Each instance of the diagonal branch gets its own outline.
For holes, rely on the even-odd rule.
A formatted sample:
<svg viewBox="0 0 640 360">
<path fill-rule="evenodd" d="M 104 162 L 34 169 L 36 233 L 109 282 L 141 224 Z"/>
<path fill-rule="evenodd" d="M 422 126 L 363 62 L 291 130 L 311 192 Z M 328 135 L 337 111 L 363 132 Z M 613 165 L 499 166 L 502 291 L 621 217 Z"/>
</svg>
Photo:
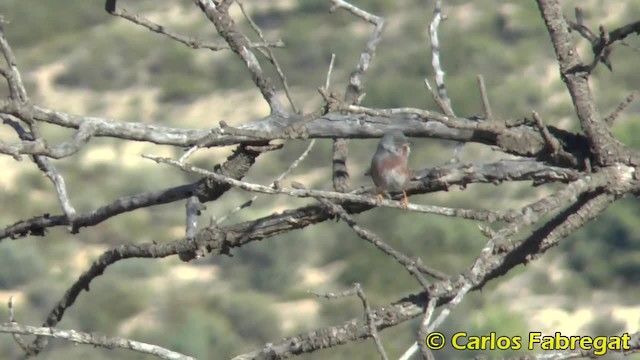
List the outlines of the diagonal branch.
<svg viewBox="0 0 640 360">
<path fill-rule="evenodd" d="M 22 78 L 17 66 L 17 62 L 12 50 L 4 34 L 4 20 L 0 17 L 0 50 L 9 68 L 8 71 L 2 71 L 2 75 L 6 78 L 9 87 L 10 95 L 10 100 L 21 103 L 25 103 L 29 100 L 27 94 Z"/>
<path fill-rule="evenodd" d="M 538 184 L 550 182 L 568 182 L 578 179 L 578 172 L 573 170 L 548 166 L 533 160 L 504 160 L 499 162 L 468 164 L 450 164 L 440 167 L 415 171 L 417 181 L 412 183 L 406 191 L 411 194 L 422 194 L 445 190 L 452 186 L 464 186 L 474 183 L 493 183 L 498 184 L 505 181 L 522 181 L 531 180 Z M 195 183 L 183 185 L 163 190 L 122 197 L 111 203 L 86 214 L 78 214 L 74 223 L 75 228 L 92 226 L 123 213 L 137 209 L 182 200 L 196 194 L 202 202 L 215 200 L 228 188 L 205 178 Z M 45 215 L 21 221 L 0 230 L 0 239 L 24 237 L 30 235 L 43 236 L 46 229 L 50 227 L 69 225 L 64 215 Z M 288 211 L 285 216 L 273 215 L 254 220 L 255 224 L 266 223 L 272 224 L 275 228 L 295 222 L 313 224 L 330 219 L 320 206 L 308 206 Z M 247 169 L 252 162 L 250 154 L 240 152 L 235 156 L 230 157 L 222 167 L 228 175 L 234 177 L 233 169 Z M 344 206 L 349 213 L 357 213 L 369 210 L 374 206 L 353 203 Z M 373 187 L 368 187 L 355 192 L 356 194 L 373 193 Z"/>
<path fill-rule="evenodd" d="M 612 71 L 612 65 L 609 56 L 612 52 L 613 46 L 616 42 L 621 42 L 624 44 L 623 40 L 628 36 L 634 33 L 640 35 L 640 21 L 636 21 L 607 32 L 603 25 L 600 26 L 600 36 L 596 35 L 584 24 L 582 10 L 579 6 L 575 8 L 576 22 L 566 18 L 565 19 L 570 29 L 579 32 L 581 36 L 590 42 L 594 56 L 590 69 L 593 70 L 600 61 Z"/>
<path fill-rule="evenodd" d="M 263 48 L 256 48 L 274 67 L 279 77 L 286 96 L 293 112 L 298 113 L 300 112 L 292 97 L 287 78 L 286 77 L 273 51 L 268 47 Z M 250 25 L 263 42 L 266 42 L 262 31 L 254 21 L 246 10 L 243 2 L 239 0 L 235 0 L 240 8 L 243 15 Z"/>
<path fill-rule="evenodd" d="M 422 278 L 416 275 L 414 269 L 418 270 L 421 273 L 430 275 L 441 280 L 448 279 L 447 275 L 437 270 L 426 267 L 419 262 L 410 258 L 404 254 L 394 249 L 386 242 L 374 233 L 367 229 L 358 225 L 354 218 L 350 215 L 339 205 L 326 200 L 322 198 L 317 198 L 320 202 L 332 212 L 336 214 L 355 231 L 358 236 L 372 244 L 380 250 L 391 257 L 399 263 L 412 275 L 417 277 L 422 286 L 426 286 Z"/>
<path fill-rule="evenodd" d="M 206 42 L 200 39 L 187 36 L 167 30 L 165 26 L 155 23 L 139 15 L 130 14 L 124 9 L 117 9 L 109 13 L 112 15 L 120 17 L 138 25 L 142 26 L 153 32 L 166 36 L 171 39 L 183 44 L 192 49 L 208 49 L 212 51 L 229 50 L 230 46 L 226 43 L 210 42 Z M 260 43 L 248 42 L 248 48 L 270 48 L 272 47 L 279 48 L 286 46 L 282 40 L 278 40 L 270 42 L 262 40 L 264 41 Z"/>
<path fill-rule="evenodd" d="M 93 123 L 88 122 L 86 123 L 81 123 L 70 141 L 52 146 L 48 145 L 45 140 L 35 137 L 25 138 L 21 137 L 22 141 L 18 143 L 10 144 L 0 141 L 0 153 L 8 154 L 18 158 L 22 155 L 27 154 L 36 156 L 40 158 L 44 156 L 56 159 L 59 159 L 71 156 L 78 152 L 82 147 L 88 143 L 94 134 L 96 129 Z M 4 123 L 9 125 L 16 129 L 19 125 L 7 117 L 0 114 L 0 118 L 2 118 Z"/>
<path fill-rule="evenodd" d="M 84 214 L 77 214 L 73 223 L 73 231 L 77 232 L 80 228 L 93 226 L 120 214 L 147 207 L 169 203 L 189 198 L 194 195 L 203 203 L 216 200 L 231 187 L 219 184 L 208 178 L 204 178 L 192 183 L 156 191 L 146 192 L 134 195 L 121 197 L 111 203 Z M 44 236 L 46 229 L 57 226 L 70 225 L 67 217 L 63 215 L 53 215 L 46 214 L 24 221 L 20 221 L 0 231 L 0 239 L 24 237 L 29 235 Z M 242 179 L 260 154 L 271 149 L 263 150 L 257 147 L 241 146 L 222 164 L 214 167 L 215 171 L 235 179 Z"/>
<path fill-rule="evenodd" d="M 417 301 L 422 305 L 402 305 L 400 309 L 382 308 L 379 314 L 374 312 L 374 317 L 384 316 L 380 329 L 408 320 L 418 315 L 422 311 L 417 306 L 424 306 L 424 300 L 436 296 L 439 304 L 449 302 L 469 280 L 475 289 L 482 287 L 484 283 L 505 273 L 515 266 L 526 262 L 532 254 L 542 253 L 601 212 L 623 192 L 638 189 L 639 185 L 627 167 L 611 167 L 584 179 L 578 180 L 552 196 L 526 207 L 518 219 L 499 232 L 487 244 L 469 272 L 451 280 L 441 281 L 429 287 L 429 297 L 424 294 L 417 300 L 410 300 L 411 304 Z M 91 266 L 70 288 L 50 313 L 43 326 L 55 326 L 61 319 L 67 309 L 71 307 L 83 289 L 88 290 L 91 281 L 102 274 L 107 267 L 121 260 L 129 258 L 161 258 L 177 255 L 184 261 L 192 260 L 199 249 L 205 249 L 214 255 L 229 253 L 232 248 L 310 225 L 313 217 L 324 219 L 330 218 L 323 206 L 303 208 L 307 217 L 293 217 L 291 212 L 283 212 L 261 219 L 221 228 L 214 225 L 203 229 L 192 239 L 182 239 L 164 244 L 153 243 L 121 245 L 102 254 Z M 493 244 L 502 238 L 515 233 L 519 226 L 533 223 L 546 213 L 577 197 L 578 201 L 508 252 L 494 251 Z M 47 342 L 45 338 L 39 337 L 29 347 L 29 354 L 35 355 L 43 349 Z M 600 187 L 604 183 L 608 183 L 610 192 L 590 192 L 589 196 L 579 195 Z M 340 330 L 332 329 L 329 336 L 339 336 Z M 368 336 L 359 330 L 358 335 L 350 340 Z M 385 325 L 388 320 L 385 316 L 392 316 L 392 325 Z M 341 341 L 345 342 L 349 339 L 345 337 Z M 384 314 L 390 311 L 396 314 Z"/>
<path fill-rule="evenodd" d="M 195 360 L 195 358 L 155 345 L 119 337 L 110 337 L 100 334 L 90 333 L 74 330 L 67 330 L 48 327 L 38 327 L 22 325 L 14 322 L 9 323 L 0 323 L 0 333 L 7 333 L 25 335 L 33 335 L 63 339 L 78 344 L 82 344 L 111 349 L 126 349 L 145 354 L 153 355 L 161 359 L 174 360 Z"/>
<path fill-rule="evenodd" d="M 272 113 L 283 115 L 287 113 L 277 96 L 276 91 L 269 77 L 265 75 L 255 55 L 249 50 L 249 43 L 246 37 L 240 32 L 229 14 L 228 9 L 231 2 L 224 2 L 216 6 L 211 0 L 195 0 L 195 2 L 207 17 L 214 25 L 219 34 L 223 37 L 233 51 L 242 59 L 250 73 L 254 83 L 258 88 L 269 105 Z"/>
<path fill-rule="evenodd" d="M 369 302 L 364 291 L 359 283 L 354 283 L 352 289 L 337 294 L 335 293 L 328 293 L 322 294 L 310 292 L 318 297 L 326 298 L 332 300 L 356 295 L 361 300 L 365 314 L 364 320 L 367 322 L 368 328 L 375 343 L 382 360 L 389 360 L 378 334 L 375 323 L 376 319 L 372 315 Z"/>
<path fill-rule="evenodd" d="M 607 193 L 595 193 L 583 197 L 521 242 L 529 245 L 516 248 L 509 252 L 483 254 L 481 258 L 482 266 L 477 266 L 476 274 L 461 274 L 468 277 L 472 284 L 471 291 L 479 290 L 488 282 L 506 273 L 518 265 L 526 263 L 530 257 L 541 254 L 604 211 L 617 196 Z M 329 348 L 368 338 L 371 334 L 366 324 L 356 319 L 352 319 L 339 325 L 315 330 L 290 337 L 274 343 L 270 343 L 263 348 L 235 357 L 234 360 L 260 359 L 282 359 L 305 353 L 310 353 L 317 350 Z M 371 315 L 381 320 L 377 325 L 379 331 L 399 324 L 419 316 L 432 298 L 438 298 L 437 306 L 443 305 L 458 295 L 468 282 L 457 279 L 437 282 L 431 286 L 429 293 L 423 292 L 403 298 L 394 303 L 373 310 Z"/>
<path fill-rule="evenodd" d="M 203 169 L 168 158 L 149 155 L 142 156 L 160 163 L 165 163 L 179 168 L 185 171 L 202 175 L 208 176 L 221 183 L 236 187 L 246 191 L 268 194 L 283 194 L 295 197 L 300 197 L 305 198 L 310 197 L 355 202 L 373 206 L 374 205 L 408 210 L 412 211 L 435 214 L 441 215 L 488 222 L 503 221 L 510 221 L 515 216 L 513 211 L 509 210 L 499 211 L 493 211 L 482 209 L 471 209 L 453 208 L 429 205 L 423 205 L 409 204 L 406 207 L 401 201 L 387 200 L 377 201 L 376 197 L 371 197 L 348 193 L 342 193 L 329 191 L 283 188 L 275 188 L 257 184 L 240 181 Z"/>
</svg>

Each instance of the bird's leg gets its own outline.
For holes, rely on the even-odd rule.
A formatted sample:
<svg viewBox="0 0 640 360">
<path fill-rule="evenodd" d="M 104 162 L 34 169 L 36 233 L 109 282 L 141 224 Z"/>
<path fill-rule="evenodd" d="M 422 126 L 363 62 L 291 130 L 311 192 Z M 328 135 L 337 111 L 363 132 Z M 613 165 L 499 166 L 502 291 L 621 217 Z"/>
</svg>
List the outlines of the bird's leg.
<svg viewBox="0 0 640 360">
<path fill-rule="evenodd" d="M 376 190 L 375 201 L 377 206 L 380 206 L 386 194 L 386 191 L 383 189 L 385 188 L 377 187 L 376 186 Z"/>
<path fill-rule="evenodd" d="M 401 203 L 401 207 L 404 209 L 407 209 L 409 204 L 409 201 L 407 196 L 406 191 L 403 190 L 402 192 L 403 194 L 403 198 Z"/>
</svg>

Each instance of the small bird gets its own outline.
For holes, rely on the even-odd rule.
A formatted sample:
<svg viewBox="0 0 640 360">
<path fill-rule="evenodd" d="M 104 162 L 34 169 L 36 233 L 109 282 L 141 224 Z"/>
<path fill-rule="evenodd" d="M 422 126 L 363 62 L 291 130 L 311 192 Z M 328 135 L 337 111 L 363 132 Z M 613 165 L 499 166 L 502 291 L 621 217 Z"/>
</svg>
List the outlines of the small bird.
<svg viewBox="0 0 640 360">
<path fill-rule="evenodd" d="M 405 189 L 410 177 L 410 172 L 408 166 L 408 159 L 410 152 L 409 142 L 405 136 L 401 131 L 393 131 L 386 134 L 380 141 L 376 151 L 371 161 L 370 174 L 376 187 L 376 201 L 379 205 L 385 195 L 389 196 L 389 192 L 403 192 L 402 207 L 407 208 L 409 203 Z"/>
</svg>

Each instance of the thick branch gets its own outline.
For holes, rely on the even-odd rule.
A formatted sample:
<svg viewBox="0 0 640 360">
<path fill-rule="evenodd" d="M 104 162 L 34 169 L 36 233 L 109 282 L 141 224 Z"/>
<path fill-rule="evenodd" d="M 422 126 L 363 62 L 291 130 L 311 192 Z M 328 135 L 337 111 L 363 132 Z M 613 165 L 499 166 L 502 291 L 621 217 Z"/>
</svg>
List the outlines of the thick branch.
<svg viewBox="0 0 640 360">
<path fill-rule="evenodd" d="M 450 118 L 434 112 L 419 111 L 419 115 L 412 112 L 416 109 L 394 109 L 369 113 L 356 113 L 344 114 L 336 112 L 315 116 L 300 122 L 303 118 L 294 114 L 286 118 L 275 114 L 237 127 L 247 134 L 238 134 L 218 128 L 212 130 L 204 129 L 180 129 L 146 124 L 139 122 L 125 122 L 88 116 L 78 116 L 36 106 L 18 106 L 12 103 L 0 101 L 0 112 L 7 113 L 24 120 L 36 120 L 77 129 L 82 123 L 89 122 L 95 126 L 94 136 L 111 137 L 185 147 L 196 145 L 204 138 L 208 139 L 204 146 L 220 146 L 262 140 L 301 138 L 380 138 L 384 133 L 394 130 L 399 130 L 411 137 L 424 137 L 469 142 L 475 142 L 497 147 L 510 154 L 528 157 L 538 157 L 553 164 L 557 164 L 549 155 L 546 149 L 545 143 L 537 128 L 524 123 L 506 128 L 485 122 L 479 122 L 464 118 Z M 588 142 L 586 137 L 549 126 L 549 131 L 562 142 L 565 151 L 574 157 L 570 164 L 558 164 L 564 166 L 581 166 L 588 155 Z M 297 131 L 291 131 L 291 125 L 296 122 L 300 125 Z M 256 136 L 247 136 L 255 132 Z"/>
<path fill-rule="evenodd" d="M 589 70 L 581 60 L 572 40 L 567 23 L 562 13 L 562 8 L 558 0 L 537 0 L 538 7 L 548 29 L 559 64 L 561 76 L 567 87 L 572 99 L 576 113 L 585 132 L 595 159 L 596 165 L 604 166 L 632 158 L 635 164 L 638 160 L 638 154 L 629 150 L 614 138 L 609 128 L 603 120 L 597 108 L 588 83 Z"/>
<path fill-rule="evenodd" d="M 272 113 L 279 114 L 287 114 L 283 106 L 277 97 L 276 91 L 269 77 L 265 75 L 256 57 L 250 50 L 248 39 L 240 32 L 228 12 L 230 3 L 224 2 L 216 6 L 211 0 L 195 0 L 196 3 L 207 17 L 214 25 L 219 34 L 223 37 L 233 51 L 242 59 L 251 75 L 253 82 L 258 88 L 269 105 Z"/>
</svg>

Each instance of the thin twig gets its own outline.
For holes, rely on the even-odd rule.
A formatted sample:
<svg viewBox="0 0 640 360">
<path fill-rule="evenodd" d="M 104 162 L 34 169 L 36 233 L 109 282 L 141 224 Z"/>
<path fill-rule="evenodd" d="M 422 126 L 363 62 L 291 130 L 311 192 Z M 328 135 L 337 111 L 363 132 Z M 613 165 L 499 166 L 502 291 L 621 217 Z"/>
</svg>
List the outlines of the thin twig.
<svg viewBox="0 0 640 360">
<path fill-rule="evenodd" d="M 428 360 L 434 360 L 434 356 L 431 350 L 427 345 L 426 339 L 428 334 L 427 329 L 433 315 L 438 298 L 434 297 L 429 300 L 426 308 L 425 313 L 422 320 L 421 325 L 419 332 L 420 350 L 424 358 Z"/>
<path fill-rule="evenodd" d="M 364 291 L 359 283 L 354 283 L 352 288 L 338 293 L 329 292 L 325 293 L 321 293 L 309 291 L 309 293 L 317 297 L 333 300 L 334 299 L 339 299 L 356 295 L 361 300 L 364 310 L 364 319 L 367 325 L 370 335 L 373 339 L 382 360 L 389 360 L 378 333 L 375 318 L 370 308 L 368 300 Z"/>
<path fill-rule="evenodd" d="M 357 296 L 361 299 L 363 306 L 365 314 L 365 320 L 368 326 L 369 331 L 375 343 L 382 360 L 388 360 L 388 357 L 386 353 L 380 338 L 374 316 L 369 305 L 369 303 L 364 291 L 359 283 L 354 284 Z"/>
<path fill-rule="evenodd" d="M 374 245 L 380 250 L 394 259 L 404 267 L 410 274 L 415 276 L 415 272 L 411 269 L 416 269 L 423 274 L 427 274 L 441 280 L 448 278 L 447 275 L 437 270 L 427 267 L 422 264 L 417 262 L 400 252 L 394 249 L 386 242 L 374 233 L 367 229 L 358 225 L 354 218 L 350 215 L 340 206 L 322 198 L 317 198 L 324 206 L 350 226 L 358 236 Z M 418 278 L 419 282 L 426 287 L 424 278 Z"/>
<path fill-rule="evenodd" d="M 436 214 L 446 216 L 457 217 L 479 221 L 489 222 L 502 221 L 509 221 L 516 216 L 514 210 L 497 211 L 493 211 L 482 209 L 477 210 L 445 207 L 429 205 L 423 205 L 409 204 L 405 207 L 401 201 L 397 201 L 384 199 L 379 203 L 375 197 L 370 197 L 346 193 L 316 190 L 306 190 L 283 188 L 274 188 L 233 179 L 210 171 L 187 164 L 181 164 L 177 161 L 169 158 L 143 154 L 143 157 L 154 161 L 158 163 L 163 163 L 177 167 L 185 171 L 211 177 L 217 181 L 226 184 L 248 191 L 270 194 L 284 194 L 295 197 L 309 197 L 350 201 L 375 206 L 381 206 L 408 210 L 418 212 Z"/>
<path fill-rule="evenodd" d="M 422 335 L 419 331 L 419 341 L 414 342 L 403 354 L 398 360 L 409 360 L 419 349 L 423 354 L 424 359 L 431 359 L 433 356 L 429 348 L 424 348 L 426 347 L 426 343 L 422 337 Z M 437 301 L 437 297 L 432 297 L 429 301 L 426 307 L 422 322 L 422 324 L 428 324 L 433 314 Z"/>
<path fill-rule="evenodd" d="M 442 101 L 439 105 L 443 106 L 442 111 L 448 116 L 456 117 L 451 106 L 451 101 L 447 93 L 444 79 L 445 73 L 441 65 L 440 56 L 440 47 L 438 35 L 438 28 L 442 18 L 442 7 L 443 3 L 442 0 L 437 0 L 434 10 L 434 15 L 429 27 L 429 34 L 431 42 L 432 67 L 434 71 L 437 90 L 437 95 Z"/>
<path fill-rule="evenodd" d="M 37 136 L 33 136 L 21 137 L 22 141 L 18 143 L 10 144 L 0 141 L 0 153 L 8 154 L 14 156 L 18 161 L 21 155 L 27 155 L 44 156 L 56 159 L 59 159 L 71 156 L 78 152 L 85 145 L 89 142 L 95 133 L 97 124 L 90 122 L 85 123 L 81 123 L 78 129 L 74 134 L 71 140 L 63 143 L 51 146 L 46 143 L 43 139 Z M 18 123 L 12 120 L 6 115 L 0 113 L 0 117 L 4 123 L 10 126 L 20 134 L 25 134 L 26 130 L 18 130 L 23 127 Z"/>
<path fill-rule="evenodd" d="M 482 75 L 477 75 L 477 79 L 478 83 L 483 107 L 484 119 L 488 121 L 494 121 L 493 114 L 489 100 L 484 78 Z"/>
<path fill-rule="evenodd" d="M 214 25 L 219 34 L 224 38 L 234 52 L 242 59 L 251 75 L 253 81 L 270 107 L 272 114 L 286 115 L 287 113 L 277 96 L 276 90 L 268 76 L 264 72 L 254 53 L 250 50 L 247 38 L 240 32 L 235 23 L 229 14 L 229 9 L 230 2 L 223 2 L 220 6 L 216 6 L 215 3 L 209 0 L 195 0 L 200 8 Z"/>
<path fill-rule="evenodd" d="M 54 186 L 58 199 L 71 227 L 71 233 L 76 232 L 73 228 L 73 223 L 76 216 L 76 211 L 69 199 L 64 178 L 50 160 L 50 159 L 45 156 L 39 155 L 33 155 L 32 158 L 40 170 L 50 179 Z M 12 120 L 8 116 L 0 114 L 0 118 L 2 119 L 4 124 L 11 126 L 16 132 L 21 140 L 31 142 L 38 139 L 38 129 L 35 123 L 29 124 L 32 131 L 29 133 L 17 122 Z"/>
<path fill-rule="evenodd" d="M 334 65 L 335 59 L 336 58 L 335 53 L 332 53 L 330 62 L 327 73 L 324 87 L 327 92 L 331 91 L 330 90 L 331 77 Z"/>
<path fill-rule="evenodd" d="M 4 34 L 4 25 L 0 20 L 0 51 L 2 53 L 9 68 L 8 71 L 3 73 L 3 75 L 7 80 L 10 92 L 10 98 L 14 101 L 22 103 L 28 102 L 28 96 L 19 70 L 18 69 L 16 58 Z"/>
<path fill-rule="evenodd" d="M 345 9 L 352 14 L 375 26 L 363 50 L 355 69 L 350 73 L 349 82 L 345 90 L 344 103 L 358 105 L 363 98 L 364 92 L 363 77 L 375 55 L 377 47 L 381 39 L 385 25 L 384 18 L 374 15 L 343 0 L 332 0 L 333 5 L 330 10 L 334 11 L 339 8 Z M 332 173 L 332 178 L 334 190 L 341 192 L 348 192 L 350 185 L 349 183 L 350 177 L 347 166 L 348 150 L 348 139 L 342 138 L 337 138 L 333 140 Z"/>
<path fill-rule="evenodd" d="M 289 165 L 289 167 L 282 173 L 271 183 L 270 187 L 277 187 L 278 183 L 286 177 L 303 161 L 304 161 L 316 143 L 314 138 L 307 147 L 299 157 Z M 254 195 L 251 199 L 245 202 L 232 210 L 226 215 L 218 219 L 217 223 L 220 224 L 239 211 L 252 205 L 259 196 L 260 195 Z"/>
<path fill-rule="evenodd" d="M 183 163 L 200 148 L 200 146 L 196 144 L 185 151 L 185 153 L 179 158 L 179 162 Z"/>
<path fill-rule="evenodd" d="M 433 18 L 429 26 L 429 33 L 431 48 L 431 62 L 435 75 L 435 79 L 437 91 L 432 88 L 428 80 L 425 77 L 424 82 L 436 103 L 444 114 L 448 117 L 455 117 L 451 102 L 446 89 L 444 77 L 445 77 L 445 72 L 442 67 L 440 59 L 440 46 L 438 34 L 438 28 L 442 18 L 442 0 L 437 0 L 435 5 Z M 453 155 L 449 162 L 455 163 L 460 162 L 459 155 L 466 142 L 457 142 L 454 147 Z"/>
<path fill-rule="evenodd" d="M 130 14 L 125 10 L 118 9 L 111 13 L 112 15 L 117 16 L 144 27 L 151 31 L 168 37 L 175 41 L 183 44 L 192 49 L 207 49 L 212 51 L 229 50 L 230 46 L 226 43 L 220 42 L 206 42 L 200 39 L 191 37 L 167 30 L 165 26 L 153 22 L 139 15 Z M 263 42 L 259 43 L 249 42 L 247 47 L 260 49 L 263 48 L 281 48 L 285 46 L 284 42 L 281 40 L 272 41 L 270 42 L 263 39 Z"/>
<path fill-rule="evenodd" d="M 287 78 L 286 77 L 275 55 L 269 46 L 262 48 L 258 48 L 257 50 L 262 53 L 265 57 L 274 67 L 284 88 L 285 94 L 294 113 L 299 113 L 300 111 L 292 97 Z M 263 42 L 266 42 L 265 38 L 261 30 L 258 26 L 253 20 L 249 14 L 245 9 L 243 1 L 237 0 L 234 2 L 236 2 L 240 8 L 242 13 L 245 18 L 249 23 L 251 27 L 256 33 Z"/>
<path fill-rule="evenodd" d="M 9 299 L 8 303 L 9 315 L 9 322 L 13 324 L 17 322 L 14 311 L 14 300 L 15 300 L 14 296 L 10 296 Z M 28 349 L 28 345 L 24 339 L 22 338 L 21 334 L 15 333 L 11 334 L 13 335 L 14 340 L 19 347 L 26 353 Z"/>
<path fill-rule="evenodd" d="M 545 142 L 553 154 L 557 154 L 560 150 L 559 144 L 558 144 L 556 139 L 554 139 L 545 125 L 543 121 L 537 112 L 533 110 L 532 115 L 534 120 Z"/>
<path fill-rule="evenodd" d="M 67 340 L 77 344 L 83 344 L 110 349 L 118 348 L 130 350 L 141 353 L 153 355 L 161 359 L 174 360 L 195 360 L 195 358 L 155 345 L 118 337 L 108 337 L 104 335 L 73 330 L 66 330 L 49 327 L 38 327 L 21 325 L 12 321 L 11 323 L 0 323 L 0 333 L 7 333 L 25 335 L 33 335 L 57 338 Z"/>
<path fill-rule="evenodd" d="M 620 103 L 612 113 L 607 116 L 604 120 L 609 126 L 612 126 L 617 118 L 621 113 L 629 104 L 635 100 L 636 92 L 632 92 Z"/>
</svg>

